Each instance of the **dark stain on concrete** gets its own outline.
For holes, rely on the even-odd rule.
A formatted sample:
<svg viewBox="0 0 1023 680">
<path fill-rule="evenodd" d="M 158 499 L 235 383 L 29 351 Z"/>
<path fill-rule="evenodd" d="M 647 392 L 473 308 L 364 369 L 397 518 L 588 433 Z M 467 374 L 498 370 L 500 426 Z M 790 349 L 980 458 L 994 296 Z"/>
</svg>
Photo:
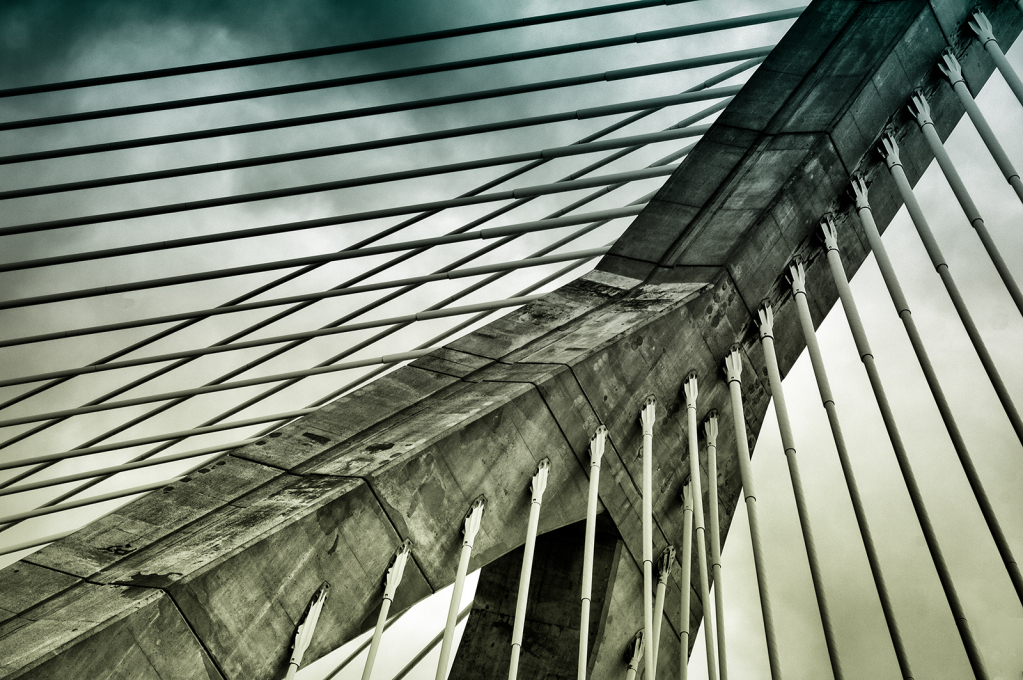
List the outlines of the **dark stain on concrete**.
<svg viewBox="0 0 1023 680">
<path fill-rule="evenodd" d="M 115 555 L 122 556 L 127 555 L 137 550 L 131 546 L 133 545 L 129 543 L 128 544 L 107 546 L 101 550 Z"/>
<path fill-rule="evenodd" d="M 136 573 L 130 579 L 118 582 L 114 585 L 159 588 L 165 588 L 176 582 L 183 574 L 176 572 L 170 572 L 166 574 L 152 574 Z"/>
<path fill-rule="evenodd" d="M 309 432 L 304 432 L 302 436 L 318 444 L 324 445 L 332 441 L 328 438 L 314 433 Z"/>
</svg>

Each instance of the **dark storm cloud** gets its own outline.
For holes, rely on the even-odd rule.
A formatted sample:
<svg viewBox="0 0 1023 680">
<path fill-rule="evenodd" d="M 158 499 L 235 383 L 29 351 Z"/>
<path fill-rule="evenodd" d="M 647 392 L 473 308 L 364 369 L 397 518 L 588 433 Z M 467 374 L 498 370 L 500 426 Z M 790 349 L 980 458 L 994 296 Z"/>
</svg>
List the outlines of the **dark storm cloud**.
<svg viewBox="0 0 1023 680">
<path fill-rule="evenodd" d="M 55 81 L 338 44 L 447 27 L 451 19 L 433 3 L 302 0 L 286 3 L 223 1 L 133 2 L 126 0 L 87 2 L 48 0 L 0 4 L 0 60 L 8 66 L 0 78 L 0 87 Z M 200 144 L 150 147 L 137 152 L 82 157 L 3 168 L 4 184 L 12 186 L 52 183 L 95 174 L 98 160 L 103 175 L 120 175 L 143 169 L 207 161 L 213 153 L 221 159 L 268 152 L 268 145 L 299 148 L 393 135 L 402 129 L 391 120 L 357 120 L 329 128 L 304 126 L 269 135 L 232 136 Z M 210 107 L 74 126 L 52 126 L 0 136 L 0 147 L 12 151 L 87 143 L 255 119 L 282 118 L 311 109 L 354 108 L 365 102 L 429 95 L 430 83 L 385 82 L 367 96 L 362 91 L 345 88 L 310 93 L 300 98 L 299 109 L 281 98 L 259 99 L 229 107 L 224 114 Z M 190 78 L 177 78 L 0 101 L 0 116 L 17 119 L 75 110 L 87 110 L 136 101 L 135 92 L 143 101 L 191 96 L 204 84 L 218 91 L 235 91 L 263 85 L 258 76 L 268 73 L 279 82 L 297 82 L 351 72 L 377 71 L 407 63 L 408 49 L 354 53 L 337 58 L 302 60 L 257 69 L 221 71 Z M 322 181 L 324 162 L 332 167 L 332 173 L 370 174 L 380 161 L 363 161 L 355 173 L 347 158 L 271 167 L 263 171 L 201 177 L 199 181 L 157 186 L 130 186 L 112 191 L 54 196 L 46 200 L 9 201 L 5 224 L 32 222 L 72 213 L 107 212 L 115 205 L 172 203 L 198 191 L 213 195 L 242 193 L 271 186 Z M 7 239 L 5 259 L 30 258 L 54 249 L 88 249 L 96 246 L 89 230 L 64 231 Z M 412 46 L 415 63 L 436 62 L 452 49 L 441 42 Z M 303 204 L 327 203 L 326 212 L 345 212 L 333 199 L 314 195 Z M 204 217 L 186 213 L 173 223 L 177 227 L 204 223 Z M 9 294 L 37 276 L 29 273 L 8 282 Z M 438 125 L 437 113 L 422 115 L 415 128 Z M 242 206 L 237 213 L 259 219 L 266 211 Z M 461 117 L 448 114 L 442 123 L 456 125 Z M 461 18 L 474 19 L 472 10 Z"/>
<path fill-rule="evenodd" d="M 1 77 L 4 87 L 107 74 L 83 72 L 76 58 L 114 31 L 155 29 L 167 31 L 186 26 L 191 40 L 190 51 L 204 60 L 223 59 L 346 43 L 449 27 L 451 19 L 433 3 L 407 3 L 396 0 L 295 0 L 284 3 L 255 0 L 176 0 L 168 2 L 129 0 L 17 0 L 0 4 L 0 58 L 5 65 Z M 139 70 L 182 64 L 179 59 L 168 60 L 166 54 L 148 49 L 151 45 L 139 44 L 133 54 L 124 55 Z M 201 42 L 203 37 L 222 31 L 231 35 L 235 49 L 210 55 Z"/>
</svg>

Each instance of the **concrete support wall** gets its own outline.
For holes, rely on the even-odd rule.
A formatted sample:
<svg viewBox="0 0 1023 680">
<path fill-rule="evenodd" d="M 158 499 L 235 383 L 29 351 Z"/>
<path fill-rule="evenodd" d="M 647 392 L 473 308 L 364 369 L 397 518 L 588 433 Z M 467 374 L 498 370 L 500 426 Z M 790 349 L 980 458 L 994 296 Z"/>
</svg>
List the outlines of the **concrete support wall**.
<svg viewBox="0 0 1023 680">
<path fill-rule="evenodd" d="M 700 420 L 715 407 L 726 421 L 732 415 L 719 367 L 729 345 L 738 342 L 746 350 L 743 389 L 749 434 L 755 439 L 769 399 L 750 314 L 765 297 L 775 304 L 779 359 L 784 373 L 803 349 L 783 271 L 794 256 L 804 257 L 816 324 L 836 300 L 814 231 L 822 212 L 837 209 L 846 234 L 842 247 L 850 276 L 866 256 L 865 240 L 845 214 L 848 174 L 859 168 L 876 181 L 871 204 L 882 228 L 900 207 L 897 193 L 870 150 L 886 122 L 900 135 L 906 171 L 914 182 L 932 159 L 920 135 L 907 135 L 903 108 L 914 86 L 928 89 L 937 129 L 944 138 L 963 114 L 932 68 L 945 45 L 954 47 L 975 90 L 993 69 L 980 48 L 959 30 L 973 3 L 962 0 L 887 2 L 816 0 L 595 272 L 201 470 L 189 479 L 139 499 L 0 573 L 0 678 L 186 678 L 265 679 L 281 677 L 296 625 L 315 590 L 326 580 L 333 585 L 306 659 L 311 661 L 373 625 L 385 568 L 402 539 L 416 544 L 392 610 L 395 614 L 453 580 L 463 514 L 481 493 L 489 500 L 470 569 L 493 563 L 522 544 L 532 471 L 544 457 L 553 463 L 539 528 L 542 534 L 579 522 L 585 513 L 589 437 L 601 422 L 610 433 L 601 473 L 601 506 L 623 539 L 600 643 L 593 651 L 593 678 L 621 677 L 625 647 L 641 624 L 639 408 L 648 393 L 659 399 L 655 439 L 655 555 L 681 535 L 680 493 L 687 471 L 681 382 L 693 369 L 700 374 Z M 719 445 L 722 530 L 728 527 L 739 486 L 731 427 L 722 427 Z M 1006 2 L 983 4 L 1006 49 L 1023 27 L 1023 16 Z M 692 584 L 671 583 L 665 612 L 676 611 L 682 586 L 692 589 L 691 621 L 698 623 L 703 606 Z M 661 639 L 678 636 L 670 618 Z"/>
</svg>

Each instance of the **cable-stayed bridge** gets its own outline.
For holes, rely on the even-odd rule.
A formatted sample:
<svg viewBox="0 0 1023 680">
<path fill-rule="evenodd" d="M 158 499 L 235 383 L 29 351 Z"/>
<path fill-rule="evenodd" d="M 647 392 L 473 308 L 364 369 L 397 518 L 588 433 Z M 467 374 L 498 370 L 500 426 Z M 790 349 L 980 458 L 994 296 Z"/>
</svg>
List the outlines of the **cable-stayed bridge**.
<svg viewBox="0 0 1023 680">
<path fill-rule="evenodd" d="M 634 2 L 408 38 L 1 91 L 15 113 L 2 127 L 8 172 L 4 312 L 4 532 L 8 553 L 25 558 L 4 571 L 3 671 L 10 677 L 272 677 L 286 674 L 293 649 L 311 643 L 295 669 L 387 619 L 432 592 L 483 566 L 459 652 L 453 653 L 456 601 L 436 648 L 382 639 L 376 676 L 399 647 L 417 647 L 438 672 L 474 678 L 517 670 L 525 677 L 646 673 L 655 655 L 659 674 L 680 674 L 680 647 L 695 649 L 724 678 L 731 659 L 755 658 L 762 677 L 857 674 L 864 654 L 852 643 L 824 546 L 853 546 L 874 612 L 872 655 L 893 678 L 937 662 L 954 676 L 996 677 L 1020 659 L 990 628 L 1019 619 L 1019 523 L 998 491 L 1019 477 L 1018 380 L 972 296 L 976 289 L 926 234 L 947 212 L 979 234 L 1003 329 L 1019 331 L 1018 257 L 998 223 L 1019 217 L 1018 139 L 989 129 L 971 102 L 1023 25 L 1016 5 L 901 4 L 835 3 L 738 13 L 693 3 Z M 839 295 L 849 313 L 852 293 L 843 283 L 881 243 L 871 225 L 883 230 L 907 201 L 936 271 L 929 288 L 955 302 L 942 321 L 957 331 L 919 331 L 894 275 L 903 254 L 867 306 L 895 304 L 900 343 L 909 335 L 916 391 L 961 482 L 955 502 L 988 560 L 982 577 L 1001 593 L 999 614 L 979 616 L 974 581 L 964 589 L 959 547 L 972 543 L 949 530 L 914 447 L 922 422 L 906 421 L 882 362 L 887 346 L 849 319 L 874 427 L 864 434 L 844 420 L 863 408 L 825 399 L 814 440 L 790 434 L 779 385 Z M 755 521 L 771 503 L 740 464 L 761 432 L 770 440 L 777 415 L 800 527 L 783 550 L 805 572 L 800 620 L 812 630 L 814 667 L 791 651 L 790 574 L 769 559 L 776 535 Z M 821 530 L 835 507 L 814 505 L 817 477 L 796 474 L 796 450 L 823 458 L 840 410 L 847 428 L 833 460 L 850 481 L 864 445 L 882 450 L 895 495 L 839 487 L 847 531 Z M 386 68 L 338 76 L 334 66 L 260 73 L 263 68 L 472 38 L 478 51 L 411 52 Z M 716 566 L 714 523 L 727 530 L 740 497 L 752 527 L 756 569 L 742 581 Z M 757 594 L 752 635 L 729 635 L 729 616 L 711 615 L 700 603 L 744 585 Z M 968 159 L 942 157 L 942 144 L 964 113 L 982 136 Z M 936 154 L 948 176 L 944 208 L 910 193 Z M 906 592 L 905 566 L 884 553 L 892 539 L 916 548 L 910 583 L 931 579 L 932 595 Z M 979 193 L 965 164 L 979 156 L 1000 172 L 1001 195 Z M 967 386 L 930 368 L 930 351 L 938 368 L 949 353 L 980 379 Z M 556 27 L 542 44 L 497 41 L 531 26 Z M 971 401 L 981 402 L 991 433 L 977 438 Z M 528 533 L 539 537 L 532 569 L 521 569 Z M 587 617 L 579 616 L 580 584 L 591 574 Z M 629 30 L 628 18 L 656 12 L 655 25 Z M 680 496 L 688 481 L 702 501 L 686 511 Z M 797 426 L 810 399 L 789 394 Z M 917 626 L 918 607 L 935 613 Z"/>
</svg>

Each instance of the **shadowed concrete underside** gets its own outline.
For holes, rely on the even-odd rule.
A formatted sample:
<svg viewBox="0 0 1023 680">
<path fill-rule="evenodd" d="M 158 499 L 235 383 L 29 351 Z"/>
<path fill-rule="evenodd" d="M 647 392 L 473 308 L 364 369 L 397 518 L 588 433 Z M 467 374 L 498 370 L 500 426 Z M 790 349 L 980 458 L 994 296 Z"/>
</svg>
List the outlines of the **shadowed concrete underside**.
<svg viewBox="0 0 1023 680">
<path fill-rule="evenodd" d="M 648 393 L 658 397 L 654 471 L 654 555 L 681 536 L 680 492 L 687 475 L 681 382 L 691 370 L 700 374 L 700 420 L 714 407 L 722 414 L 719 473 L 722 531 L 726 530 L 740 490 L 726 385 L 720 380 L 720 361 L 734 342 L 743 346 L 746 428 L 755 439 L 770 398 L 750 314 L 764 298 L 773 301 L 778 328 L 794 327 L 795 310 L 781 274 L 795 256 L 805 260 L 815 323 L 819 324 L 837 297 L 815 236 L 817 221 L 828 210 L 838 210 L 844 257 L 850 276 L 866 256 L 866 240 L 846 213 L 844 194 L 850 173 L 859 168 L 875 181 L 870 196 L 879 225 L 887 224 L 900 205 L 896 189 L 869 150 L 887 122 L 895 126 L 907 172 L 914 183 L 932 159 L 920 135 L 908 135 L 902 109 L 915 86 L 927 89 L 938 133 L 947 138 L 963 111 L 933 68 L 942 49 L 952 46 L 973 89 L 978 90 L 992 70 L 980 47 L 960 31 L 972 0 L 873 2 L 819 0 L 813 3 L 595 272 L 203 468 L 188 480 L 141 498 L 0 572 L 0 678 L 197 678 L 266 679 L 283 677 L 294 630 L 314 592 L 325 579 L 333 585 L 306 658 L 307 664 L 372 626 L 379 606 L 384 571 L 402 539 L 415 544 L 391 613 L 399 612 L 453 581 L 463 514 L 481 493 L 488 502 L 470 569 L 494 563 L 494 576 L 524 540 L 530 479 L 540 459 L 552 460 L 540 523 L 541 534 L 575 524 L 585 517 L 589 438 L 600 422 L 610 430 L 600 484 L 601 509 L 621 538 L 590 663 L 593 678 L 621 677 L 625 646 L 641 625 L 639 409 Z M 678 568 L 669 589 L 661 644 L 676 640 L 680 586 L 692 589 L 691 626 L 703 616 L 698 591 L 678 582 Z M 1006 49 L 1023 26 L 1023 17 L 1006 2 L 982 4 Z M 783 374 L 803 349 L 799 334 L 787 333 L 777 343 Z M 533 575 L 538 590 L 566 575 L 550 569 Z M 660 654 L 659 674 L 677 671 L 677 654 Z M 509 645 L 494 645 L 500 668 Z M 574 677 L 569 667 L 547 677 Z M 563 596 L 578 588 L 576 575 Z"/>
<path fill-rule="evenodd" d="M 536 680 L 575 677 L 580 626 L 579 577 L 582 569 L 585 521 L 547 533 L 538 538 L 524 626 L 522 653 L 519 663 L 519 676 Z M 508 651 L 514 621 L 517 592 L 524 550 L 520 547 L 481 569 L 472 608 L 449 676 L 450 680 L 486 680 L 503 677 L 508 673 Z M 623 545 L 612 522 L 604 515 L 600 515 L 595 544 L 593 594 L 591 605 L 589 646 L 594 662 L 598 657 L 602 626 L 610 612 L 618 565 L 623 556 Z"/>
</svg>

